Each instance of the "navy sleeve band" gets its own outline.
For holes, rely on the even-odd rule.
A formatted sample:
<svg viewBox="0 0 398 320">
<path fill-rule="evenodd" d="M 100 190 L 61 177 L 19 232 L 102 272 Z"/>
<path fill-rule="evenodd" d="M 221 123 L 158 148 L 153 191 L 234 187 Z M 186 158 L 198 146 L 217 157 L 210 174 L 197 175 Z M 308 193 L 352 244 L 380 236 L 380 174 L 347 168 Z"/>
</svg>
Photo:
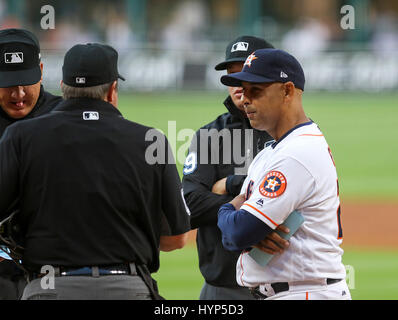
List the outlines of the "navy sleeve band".
<svg viewBox="0 0 398 320">
<path fill-rule="evenodd" d="M 242 251 L 256 244 L 265 239 L 266 236 L 273 231 L 271 228 L 259 219 L 250 213 L 242 209 L 237 211 L 232 204 L 228 203 L 220 207 L 218 214 L 218 226 L 222 233 L 222 241 L 225 248 L 231 251 Z"/>
</svg>

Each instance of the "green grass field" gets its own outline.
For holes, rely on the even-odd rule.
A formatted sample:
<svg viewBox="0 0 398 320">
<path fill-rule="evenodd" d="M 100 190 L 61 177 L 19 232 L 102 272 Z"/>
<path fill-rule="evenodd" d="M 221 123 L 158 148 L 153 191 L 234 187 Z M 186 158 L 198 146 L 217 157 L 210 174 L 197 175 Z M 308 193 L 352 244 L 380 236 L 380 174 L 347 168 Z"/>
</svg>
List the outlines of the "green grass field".
<svg viewBox="0 0 398 320">
<path fill-rule="evenodd" d="M 357 199 L 398 201 L 398 145 L 396 141 L 398 134 L 398 94 L 355 94 L 305 93 L 304 98 L 304 107 L 308 116 L 318 124 L 325 135 L 334 155 L 338 170 L 341 196 L 345 199 Z M 177 130 L 188 128 L 196 130 L 227 110 L 222 104 L 226 94 L 202 92 L 188 92 L 183 93 L 156 93 L 121 95 L 119 108 L 126 118 L 161 130 L 168 135 L 168 121 L 175 121 Z M 344 264 L 353 266 L 355 271 L 355 288 L 352 292 L 353 299 L 398 299 L 398 248 L 386 249 L 346 248 L 343 260 Z M 161 294 L 168 299 L 197 299 L 203 282 L 198 266 L 198 261 L 195 246 L 189 245 L 184 248 L 170 253 L 161 253 L 161 268 L 154 276 L 158 281 Z M 188 142 L 188 138 L 177 143 L 175 151 Z M 181 175 L 182 163 L 176 163 Z"/>
<path fill-rule="evenodd" d="M 304 107 L 308 116 L 320 126 L 330 146 L 337 165 L 339 177 L 341 197 L 375 199 L 385 198 L 390 199 L 398 196 L 398 145 L 396 141 L 398 134 L 398 94 L 332 94 L 304 94 Z M 220 114 L 226 112 L 223 102 L 226 94 L 201 92 L 192 93 L 154 94 L 141 94 L 124 95 L 120 97 L 120 109 L 126 118 L 161 130 L 168 135 L 168 121 L 176 121 L 176 131 L 186 128 L 196 130 L 213 120 Z M 185 140 L 177 142 L 177 149 L 190 141 L 187 137 Z M 182 164 L 177 162 L 178 169 L 181 173 Z"/>
</svg>

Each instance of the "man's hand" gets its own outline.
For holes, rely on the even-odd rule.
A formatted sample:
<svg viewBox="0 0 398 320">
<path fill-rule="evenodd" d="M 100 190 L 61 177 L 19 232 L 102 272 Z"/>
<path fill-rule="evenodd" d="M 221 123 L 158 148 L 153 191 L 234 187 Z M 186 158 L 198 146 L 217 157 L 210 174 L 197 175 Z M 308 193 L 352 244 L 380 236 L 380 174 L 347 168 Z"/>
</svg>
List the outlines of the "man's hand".
<svg viewBox="0 0 398 320">
<path fill-rule="evenodd" d="M 239 210 L 242 205 L 245 201 L 246 199 L 245 200 L 245 195 L 243 194 L 239 194 L 241 195 L 236 196 L 234 199 L 229 202 L 230 203 L 234 206 L 236 210 Z"/>
<path fill-rule="evenodd" d="M 281 253 L 289 246 L 289 242 L 281 237 L 275 232 L 271 232 L 266 238 L 256 245 L 253 247 L 255 247 L 265 252 L 270 254 Z M 276 229 L 285 233 L 289 233 L 289 229 L 286 226 L 280 225 Z"/>
<path fill-rule="evenodd" d="M 219 180 L 213 185 L 212 190 L 213 193 L 221 195 L 227 194 L 226 186 L 226 182 L 227 178 L 223 178 Z"/>
<path fill-rule="evenodd" d="M 160 239 L 159 250 L 167 252 L 183 248 L 185 245 L 187 241 L 188 237 L 188 232 L 186 232 L 186 233 L 178 235 L 172 236 L 160 236 Z"/>
</svg>

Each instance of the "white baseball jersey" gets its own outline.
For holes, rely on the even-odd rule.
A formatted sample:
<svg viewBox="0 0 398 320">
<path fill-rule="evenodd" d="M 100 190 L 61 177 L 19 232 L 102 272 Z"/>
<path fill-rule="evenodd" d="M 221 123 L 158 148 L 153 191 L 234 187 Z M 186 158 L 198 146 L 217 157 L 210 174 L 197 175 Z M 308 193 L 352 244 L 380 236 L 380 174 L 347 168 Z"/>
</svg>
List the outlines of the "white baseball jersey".
<svg viewBox="0 0 398 320">
<path fill-rule="evenodd" d="M 345 279 L 346 275 L 345 268 L 341 260 L 343 251 L 340 247 L 342 235 L 340 223 L 340 207 L 336 169 L 327 143 L 322 133 L 314 122 L 308 122 L 292 129 L 275 144 L 266 148 L 256 156 L 251 165 L 241 193 L 246 193 L 246 200 L 241 208 L 249 212 L 274 229 L 285 220 L 292 211 L 297 210 L 301 212 L 305 220 L 303 224 L 291 238 L 289 247 L 281 254 L 276 254 L 270 262 L 264 267 L 260 266 L 249 256 L 247 252 L 243 252 L 237 262 L 237 281 L 239 285 L 251 287 L 266 283 L 301 281 L 326 278 Z"/>
</svg>

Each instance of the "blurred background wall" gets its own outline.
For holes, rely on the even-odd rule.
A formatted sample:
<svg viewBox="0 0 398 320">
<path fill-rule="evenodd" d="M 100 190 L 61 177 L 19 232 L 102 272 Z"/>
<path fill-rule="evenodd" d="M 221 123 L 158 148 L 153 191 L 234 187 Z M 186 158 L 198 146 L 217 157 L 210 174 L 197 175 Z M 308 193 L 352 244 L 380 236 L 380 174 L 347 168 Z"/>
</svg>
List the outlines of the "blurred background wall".
<svg viewBox="0 0 398 320">
<path fill-rule="evenodd" d="M 398 1 L 384 0 L 175 0 L 79 0 L 62 1 L 58 0 L 0 0 L 0 28 L 20 27 L 32 30 L 41 40 L 43 62 L 45 66 L 45 84 L 48 89 L 57 89 L 61 78 L 62 58 L 68 48 L 77 43 L 100 42 L 111 44 L 120 52 L 120 71 L 128 80 L 121 85 L 121 90 L 135 90 L 139 91 L 197 89 L 219 90 L 223 88 L 219 81 L 220 73 L 214 71 L 214 65 L 223 59 L 226 44 L 237 36 L 245 34 L 263 37 L 276 47 L 284 49 L 295 55 L 303 65 L 308 80 L 306 90 L 313 91 L 370 91 L 397 90 L 398 83 Z M 345 5 L 351 5 L 355 10 L 355 29 L 344 30 L 340 23 L 345 15 L 340 10 Z M 55 29 L 42 30 L 41 22 L 45 14 L 40 12 L 44 5 L 51 5 L 55 12 Z"/>
</svg>

